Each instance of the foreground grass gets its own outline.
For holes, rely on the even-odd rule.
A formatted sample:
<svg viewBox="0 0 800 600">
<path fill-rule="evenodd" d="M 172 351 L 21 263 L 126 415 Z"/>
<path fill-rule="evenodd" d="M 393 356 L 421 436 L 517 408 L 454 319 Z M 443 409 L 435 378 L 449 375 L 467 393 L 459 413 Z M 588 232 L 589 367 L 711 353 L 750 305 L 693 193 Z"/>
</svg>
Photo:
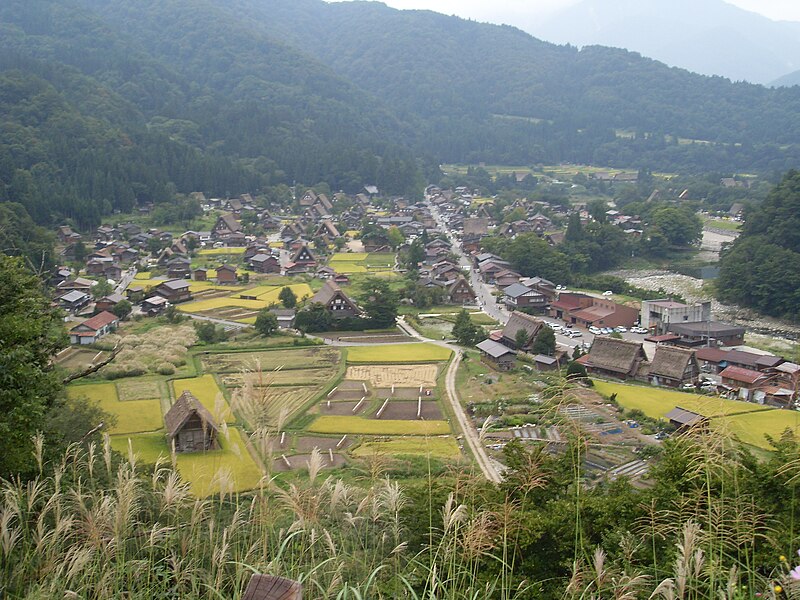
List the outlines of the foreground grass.
<svg viewBox="0 0 800 600">
<path fill-rule="evenodd" d="M 386 435 L 445 435 L 450 433 L 449 424 L 445 421 L 397 420 L 388 420 L 370 419 L 354 416 L 323 416 L 317 418 L 306 430 L 312 433 L 341 434 Z"/>
<path fill-rule="evenodd" d="M 415 343 L 413 344 L 389 344 L 378 346 L 356 346 L 348 348 L 347 361 L 351 363 L 416 363 L 430 361 L 448 361 L 452 352 L 448 349 L 434 344 L 424 343 Z"/>
</svg>

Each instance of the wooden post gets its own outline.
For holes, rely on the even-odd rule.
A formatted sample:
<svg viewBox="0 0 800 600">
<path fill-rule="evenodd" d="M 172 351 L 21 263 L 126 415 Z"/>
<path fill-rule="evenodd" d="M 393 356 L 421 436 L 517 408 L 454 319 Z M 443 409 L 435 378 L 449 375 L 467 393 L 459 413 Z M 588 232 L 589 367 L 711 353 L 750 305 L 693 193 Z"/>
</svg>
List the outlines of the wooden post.
<svg viewBox="0 0 800 600">
<path fill-rule="evenodd" d="M 334 457 L 332 449 L 329 448 L 329 455 L 331 464 L 335 463 L 334 462 Z"/>
<path fill-rule="evenodd" d="M 347 435 L 343 435 L 339 442 L 337 443 L 336 447 L 337 449 L 341 448 L 345 441 L 346 441 Z"/>
<path fill-rule="evenodd" d="M 302 588 L 301 584 L 295 581 L 280 577 L 270 575 L 254 574 L 251 578 L 241 600 L 302 600 Z"/>
<path fill-rule="evenodd" d="M 335 388 L 328 393 L 327 397 L 329 398 L 337 391 L 338 387 L 337 385 Z"/>
<path fill-rule="evenodd" d="M 353 414 L 355 414 L 360 408 L 364 402 L 366 397 L 362 397 L 360 401 L 357 404 L 352 410 Z"/>
<path fill-rule="evenodd" d="M 281 457 L 285 464 L 287 468 L 291 469 L 292 467 L 290 462 L 284 453 Z"/>
<path fill-rule="evenodd" d="M 362 383 L 363 391 L 365 395 L 368 393 L 368 390 L 366 385 L 363 381 Z"/>
<path fill-rule="evenodd" d="M 281 433 L 280 442 L 280 446 L 283 447 L 285 443 L 285 431 Z"/>
<path fill-rule="evenodd" d="M 418 400 L 417 419 L 420 419 L 421 417 L 422 405 L 422 396 L 420 396 L 419 395 Z"/>
<path fill-rule="evenodd" d="M 376 418 L 380 419 L 389 401 L 389 398 L 387 398 L 381 407 L 376 414 Z"/>
<path fill-rule="evenodd" d="M 331 407 L 331 402 L 329 398 L 327 401 L 327 408 L 330 409 Z"/>
<path fill-rule="evenodd" d="M 391 395 L 394 396 L 395 392 L 395 385 L 393 384 L 391 388 Z"/>
</svg>

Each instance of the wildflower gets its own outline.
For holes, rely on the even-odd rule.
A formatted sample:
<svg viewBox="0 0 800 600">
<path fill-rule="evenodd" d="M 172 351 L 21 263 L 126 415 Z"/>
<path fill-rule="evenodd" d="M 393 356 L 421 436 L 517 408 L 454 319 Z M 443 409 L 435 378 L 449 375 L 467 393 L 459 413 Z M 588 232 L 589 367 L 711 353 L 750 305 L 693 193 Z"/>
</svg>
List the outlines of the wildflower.
<svg viewBox="0 0 800 600">
<path fill-rule="evenodd" d="M 774 588 L 775 593 L 778 594 L 782 593 L 783 589 L 782 586 L 778 585 L 775 585 Z"/>
<path fill-rule="evenodd" d="M 780 562 L 784 562 L 783 563 L 787 562 L 787 560 L 785 556 L 781 555 L 779 558 Z"/>
<path fill-rule="evenodd" d="M 789 573 L 793 580 L 800 580 L 800 566 L 798 566 L 793 569 Z"/>
</svg>

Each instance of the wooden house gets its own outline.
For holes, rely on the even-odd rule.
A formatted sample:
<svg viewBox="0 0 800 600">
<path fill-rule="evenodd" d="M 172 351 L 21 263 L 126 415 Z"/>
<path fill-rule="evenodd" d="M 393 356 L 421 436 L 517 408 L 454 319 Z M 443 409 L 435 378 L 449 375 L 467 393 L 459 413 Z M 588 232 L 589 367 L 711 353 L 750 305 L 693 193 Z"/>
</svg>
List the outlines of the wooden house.
<svg viewBox="0 0 800 600">
<path fill-rule="evenodd" d="M 217 439 L 218 429 L 210 412 L 188 391 L 184 391 L 179 397 L 166 414 L 164 418 L 169 442 L 174 448 L 176 452 L 195 452 L 211 450 L 218 448 Z"/>
<path fill-rule="evenodd" d="M 200 267 L 193 270 L 192 274 L 192 278 L 196 281 L 208 281 L 208 269 Z"/>
<path fill-rule="evenodd" d="M 606 377 L 625 380 L 631 378 L 637 377 L 642 367 L 647 368 L 647 358 L 641 343 L 603 336 L 596 336 L 588 354 L 584 358 L 583 363 L 589 373 Z"/>
<path fill-rule="evenodd" d="M 260 253 L 252 257 L 249 262 L 252 268 L 255 272 L 264 274 L 273 273 L 280 273 L 280 261 L 275 255 Z"/>
<path fill-rule="evenodd" d="M 301 245 L 294 253 L 289 261 L 297 265 L 303 265 L 307 267 L 312 267 L 316 266 L 317 262 L 316 258 L 307 245 Z"/>
<path fill-rule="evenodd" d="M 360 314 L 360 310 L 354 301 L 350 299 L 332 279 L 328 279 L 320 290 L 311 298 L 311 303 L 319 303 L 326 307 L 326 308 L 334 318 L 356 317 Z"/>
<path fill-rule="evenodd" d="M 155 288 L 155 293 L 163 297 L 171 303 L 176 303 L 186 301 L 191 299 L 190 285 L 188 281 L 177 279 L 164 281 Z"/>
<path fill-rule="evenodd" d="M 480 343 L 476 346 L 481 352 L 483 360 L 498 370 L 502 371 L 506 371 L 514 367 L 516 356 L 516 351 L 503 344 L 490 339 L 487 339 Z"/>
<path fill-rule="evenodd" d="M 678 387 L 685 384 L 694 384 L 699 376 L 700 368 L 694 351 L 666 345 L 657 345 L 654 357 L 648 372 L 648 379 L 652 385 L 672 387 Z"/>
<path fill-rule="evenodd" d="M 217 268 L 216 273 L 217 282 L 220 284 L 236 284 L 238 275 L 236 267 L 228 264 L 223 264 Z"/>
<path fill-rule="evenodd" d="M 530 348 L 535 340 L 542 330 L 544 326 L 544 322 L 530 315 L 517 311 L 513 311 L 502 332 L 501 342 L 508 347 L 517 350 L 524 350 Z M 526 340 L 522 346 L 518 348 L 517 341 L 517 336 L 520 330 L 526 332 Z"/>
</svg>

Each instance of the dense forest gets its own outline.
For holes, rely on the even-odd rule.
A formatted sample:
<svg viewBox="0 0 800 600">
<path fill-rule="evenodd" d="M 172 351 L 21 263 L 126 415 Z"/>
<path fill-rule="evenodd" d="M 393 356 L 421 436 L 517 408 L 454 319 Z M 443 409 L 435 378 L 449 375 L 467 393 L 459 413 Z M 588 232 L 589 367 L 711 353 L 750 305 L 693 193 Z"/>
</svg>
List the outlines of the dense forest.
<svg viewBox="0 0 800 600">
<path fill-rule="evenodd" d="M 796 320 L 800 318 L 800 172 L 791 170 L 761 205 L 746 214 L 746 221 L 741 234 L 733 244 L 722 253 L 719 278 L 715 281 L 720 299 L 739 303 L 767 314 Z"/>
<path fill-rule="evenodd" d="M 774 90 L 695 75 L 623 51 L 604 48 L 575 49 L 541 42 L 514 28 L 485 25 L 427 12 L 397 11 L 376 3 L 325 3 L 318 0 L 157 1 L 86 0 L 9 0 L 0 6 L 0 199 L 21 203 L 35 221 L 46 225 L 68 217 L 81 227 L 96 224 L 102 215 L 199 189 L 215 195 L 259 192 L 274 185 L 327 183 L 331 189 L 355 192 L 368 182 L 389 193 L 418 197 L 424 180 L 437 181 L 440 162 L 552 163 L 564 161 L 686 172 L 719 171 L 775 172 L 788 169 L 800 160 L 796 114 L 800 111 L 800 91 L 793 89 Z"/>
</svg>

